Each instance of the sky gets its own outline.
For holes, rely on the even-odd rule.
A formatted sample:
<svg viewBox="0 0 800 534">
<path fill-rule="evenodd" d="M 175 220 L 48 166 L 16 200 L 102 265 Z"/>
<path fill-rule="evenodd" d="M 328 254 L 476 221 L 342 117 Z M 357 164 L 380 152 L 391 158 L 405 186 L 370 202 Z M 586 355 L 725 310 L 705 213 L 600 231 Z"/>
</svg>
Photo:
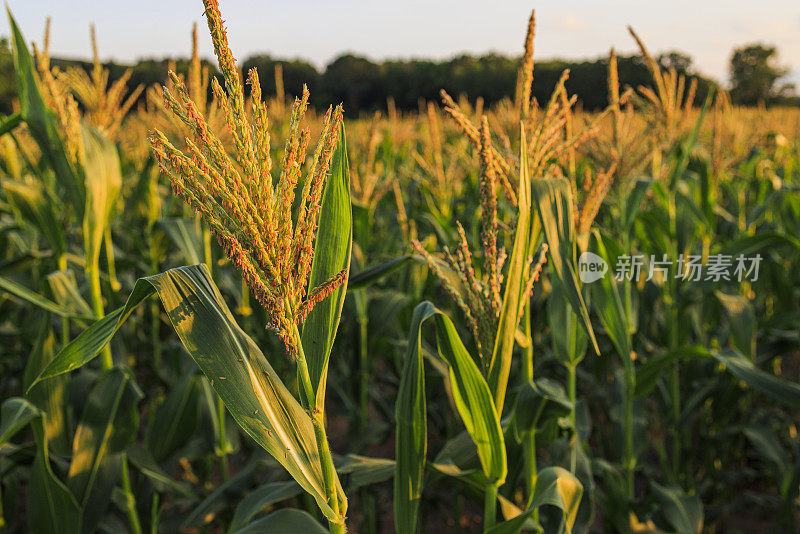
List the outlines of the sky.
<svg viewBox="0 0 800 534">
<path fill-rule="evenodd" d="M 612 46 L 621 54 L 636 52 L 635 45 L 625 27 L 632 24 L 653 54 L 674 48 L 689 54 L 700 72 L 726 82 L 732 48 L 750 42 L 764 42 L 779 47 L 779 63 L 791 69 L 790 80 L 800 85 L 800 0 L 704 0 L 632 1 L 564 0 L 557 2 L 450 0 L 443 1 L 321 0 L 220 0 L 233 52 L 238 59 L 259 52 L 283 58 L 303 57 L 320 67 L 345 51 L 376 59 L 421 57 L 441 60 L 462 53 L 480 54 L 492 51 L 510 54 L 520 54 L 530 9 L 536 8 L 537 24 L 535 58 L 583 59 L 606 55 Z M 6 0 L 27 40 L 41 42 L 46 16 L 52 16 L 51 55 L 75 58 L 90 57 L 89 23 L 96 23 L 101 58 L 125 63 L 146 57 L 187 56 L 190 51 L 190 32 L 193 21 L 200 24 L 200 55 L 211 58 L 213 54 L 200 0 Z M 0 17 L 0 36 L 10 33 L 6 17 Z"/>
</svg>

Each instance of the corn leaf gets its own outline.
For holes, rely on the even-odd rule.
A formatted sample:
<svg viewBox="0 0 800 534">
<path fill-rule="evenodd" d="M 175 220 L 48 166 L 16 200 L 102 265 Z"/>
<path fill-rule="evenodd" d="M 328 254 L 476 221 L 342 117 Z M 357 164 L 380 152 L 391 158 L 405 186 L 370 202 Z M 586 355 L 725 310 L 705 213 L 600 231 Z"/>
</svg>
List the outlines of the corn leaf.
<svg viewBox="0 0 800 534">
<path fill-rule="evenodd" d="M 651 481 L 651 486 L 655 497 L 659 504 L 658 512 L 676 532 L 685 533 L 700 533 L 703 529 L 703 508 L 699 496 L 687 494 L 679 488 L 672 486 L 666 487 Z"/>
<path fill-rule="evenodd" d="M 282 481 L 280 482 L 270 482 L 262 485 L 251 492 L 242 500 L 236 508 L 234 515 L 228 530 L 229 534 L 241 531 L 249 524 L 254 517 L 266 507 L 273 504 L 296 496 L 302 492 L 302 488 L 295 482 L 291 481 Z"/>
<path fill-rule="evenodd" d="M 720 248 L 720 253 L 738 258 L 739 255 L 750 256 L 767 251 L 778 251 L 786 248 L 794 252 L 800 251 L 800 240 L 793 236 L 765 230 L 759 232 L 754 235 L 742 235 L 735 238 L 721 247 Z"/>
<path fill-rule="evenodd" d="M 57 303 L 67 309 L 72 311 L 75 315 L 80 316 L 93 317 L 93 311 L 80 292 L 74 271 L 69 270 L 58 271 L 48 274 L 46 278 L 55 299 Z"/>
<path fill-rule="evenodd" d="M 299 533 L 308 534 L 325 534 L 329 531 L 324 527 L 305 511 L 296 509 L 283 509 L 275 512 L 246 526 L 235 531 L 236 534 L 261 534 L 267 532 L 271 534 L 295 534 Z"/>
<path fill-rule="evenodd" d="M 39 409 L 27 400 L 20 397 L 13 397 L 5 400 L 0 408 L 0 445 L 4 444 L 12 438 L 35 418 L 40 415 Z"/>
<path fill-rule="evenodd" d="M 138 424 L 138 412 L 135 406 L 143 394 L 126 373 L 119 369 L 112 369 L 103 374 L 89 394 L 74 438 L 72 459 L 66 482 L 83 512 L 83 532 L 94 532 L 97 525 L 104 515 L 121 472 L 122 462 L 121 454 L 135 437 Z"/>
<path fill-rule="evenodd" d="M 251 458 L 237 473 L 215 487 L 213 491 L 207 496 L 190 512 L 185 516 L 179 527 L 179 531 L 185 531 L 193 527 L 200 526 L 208 522 L 207 517 L 212 514 L 217 501 L 221 499 L 226 493 L 231 492 L 235 489 L 248 482 L 253 474 L 264 467 L 264 462 L 263 458 Z"/>
<path fill-rule="evenodd" d="M 623 360 L 631 357 L 632 347 L 631 335 L 626 312 L 621 299 L 615 277 L 610 272 L 598 280 L 590 284 L 592 299 L 592 304 L 606 332 L 620 356 Z M 610 264 L 611 259 L 598 232 L 594 231 L 590 239 L 590 250 Z"/>
<path fill-rule="evenodd" d="M 567 416 L 572 409 L 572 405 L 564 391 L 563 387 L 557 382 L 543 377 L 520 385 L 515 396 L 514 408 L 512 412 L 510 421 L 515 438 L 520 441 L 524 433 L 536 431 L 540 424 L 549 420 Z"/>
<path fill-rule="evenodd" d="M 567 365 L 577 365 L 584 357 L 588 342 L 585 329 L 580 326 L 578 317 L 565 295 L 566 290 L 557 278 L 552 281 L 551 292 L 548 297 L 547 314 L 549 324 L 553 333 L 551 337 L 554 354 L 558 360 Z"/>
<path fill-rule="evenodd" d="M 626 233 L 630 232 L 637 215 L 641 209 L 643 201 L 647 193 L 654 182 L 652 179 L 640 178 L 636 181 L 624 204 L 624 211 L 621 218 L 621 224 L 622 230 Z"/>
<path fill-rule="evenodd" d="M 71 454 L 72 444 L 72 435 L 71 426 L 67 423 L 66 410 L 69 405 L 69 400 L 67 388 L 67 377 L 61 376 L 40 384 L 26 395 L 27 399 L 43 412 L 48 413 L 44 424 L 50 448 L 54 453 L 65 456 Z M 31 352 L 23 374 L 23 388 L 27 389 L 29 385 L 47 365 L 53 358 L 55 354 L 55 338 L 50 323 L 50 316 L 46 316 L 43 320 L 38 332 L 35 344 Z"/>
<path fill-rule="evenodd" d="M 22 115 L 18 112 L 5 118 L 3 122 L 0 126 L 0 137 L 12 131 L 21 124 L 22 120 Z"/>
<path fill-rule="evenodd" d="M 188 483 L 180 482 L 170 477 L 157 463 L 148 450 L 143 447 L 134 444 L 127 449 L 127 457 L 130 463 L 144 475 L 153 485 L 157 491 L 162 492 L 172 491 L 186 498 L 192 499 L 196 498 L 196 494 Z"/>
<path fill-rule="evenodd" d="M 202 385 L 196 371 L 192 370 L 184 375 L 170 390 L 164 402 L 158 407 L 148 432 L 148 448 L 156 461 L 163 461 L 187 442 L 195 433 L 199 420 L 200 413 Z"/>
<path fill-rule="evenodd" d="M 527 148 L 524 127 L 521 126 L 520 139 L 520 169 L 518 203 L 518 216 L 512 252 L 509 263 L 501 312 L 489 369 L 488 382 L 498 414 L 502 413 L 510 370 L 514 344 L 514 336 L 518 326 L 522 300 L 527 296 L 523 294 L 529 274 L 524 271 L 530 253 L 532 234 L 531 197 L 530 180 L 528 172 Z"/>
<path fill-rule="evenodd" d="M 752 388 L 792 408 L 800 408 L 800 385 L 757 368 L 753 362 L 734 349 L 727 349 L 720 352 L 714 352 L 708 353 L 714 358 L 725 365 L 726 370 Z"/>
<path fill-rule="evenodd" d="M 67 247 L 63 224 L 60 220 L 56 211 L 59 205 L 46 190 L 43 183 L 39 182 L 5 179 L 0 182 L 9 203 L 21 220 L 31 225 L 43 235 L 52 248 L 55 255 L 59 256 L 65 252 Z"/>
<path fill-rule="evenodd" d="M 83 221 L 83 227 L 84 249 L 87 266 L 96 265 L 98 260 L 105 230 L 109 223 L 113 208 L 122 186 L 122 178 L 118 153 L 115 144 L 96 129 L 83 124 L 82 131 L 85 156 L 84 164 L 86 200 Z"/>
<path fill-rule="evenodd" d="M 426 320 L 435 317 L 439 355 L 449 366 L 449 375 L 456 407 L 472 440 L 476 446 L 485 481 L 500 486 L 508 473 L 504 440 L 499 420 L 488 385 L 458 336 L 455 327 L 448 317 L 437 310 L 431 303 L 426 301 L 416 307 L 413 315 L 408 348 L 396 404 L 396 456 L 394 490 L 395 525 L 398 532 L 415 532 L 419 503 L 421 498 L 427 449 L 427 425 L 424 369 L 421 345 L 421 327 Z"/>
<path fill-rule="evenodd" d="M 82 313 L 66 308 L 14 281 L 4 277 L 0 277 L 0 289 L 4 290 L 13 295 L 27 301 L 44 310 L 53 313 L 62 317 L 80 319 L 90 321 L 94 321 L 95 317 L 87 316 Z"/>
<path fill-rule="evenodd" d="M 237 422 L 256 442 L 269 452 L 316 501 L 327 518 L 336 520 L 336 515 L 327 503 L 312 422 L 309 416 L 283 384 L 254 342 L 240 329 L 212 280 L 206 266 L 201 265 L 176 268 L 160 274 L 138 280 L 125 306 L 99 320 L 64 348 L 33 383 L 67 372 L 91 361 L 110 340 L 121 325 L 139 304 L 152 294 L 157 293 L 172 325 L 187 350 L 203 372 L 212 382 L 213 387 Z M 337 479 L 337 490 L 343 498 L 343 493 Z"/>
<path fill-rule="evenodd" d="M 178 247 L 182 253 L 185 260 L 191 264 L 200 264 L 203 260 L 203 248 L 202 237 L 196 219 L 182 218 L 169 218 L 160 220 L 159 223 L 167 235 Z"/>
<path fill-rule="evenodd" d="M 353 454 L 348 454 L 339 461 L 336 465 L 337 473 L 341 475 L 347 475 L 345 486 L 349 491 L 356 489 L 363 486 L 367 486 L 388 480 L 394 475 L 395 461 L 383 458 L 377 458 L 369 457 Z"/>
<path fill-rule="evenodd" d="M 349 267 L 352 244 L 352 221 L 348 159 L 344 125 L 340 131 L 340 139 L 332 158 L 331 173 L 324 187 L 313 261 L 309 281 L 309 289 L 314 288 L 342 270 Z M 330 354 L 338 327 L 347 290 L 347 279 L 343 284 L 327 298 L 316 305 L 304 322 L 302 333 L 302 343 L 309 365 L 309 370 L 316 395 L 317 409 L 322 411 L 324 406 L 328 365 Z"/>
<path fill-rule="evenodd" d="M 402 373 L 395 406 L 396 428 L 396 458 L 394 482 L 394 521 L 397 532 L 412 533 L 416 531 L 417 519 L 422 493 L 427 450 L 427 425 L 425 380 L 421 340 L 421 325 L 437 311 L 430 302 L 423 302 L 414 309 L 407 351 Z"/>
<path fill-rule="evenodd" d="M 154 293 L 154 288 L 142 278 L 135 286 L 124 307 L 118 309 L 97 320 L 92 326 L 82 332 L 71 342 L 60 350 L 53 359 L 31 383 L 26 391 L 30 392 L 41 381 L 58 376 L 79 368 L 94 359 L 136 308 L 143 301 Z"/>
<path fill-rule="evenodd" d="M 437 312 L 436 317 L 437 338 L 440 356 L 449 364 L 450 377 L 456 406 L 468 432 L 476 444 L 483 471 L 489 483 L 499 486 L 504 482 L 507 472 L 507 465 L 505 445 L 498 414 L 488 386 L 474 360 L 463 345 L 451 320 L 441 312 Z"/>
<path fill-rule="evenodd" d="M 729 320 L 729 337 L 733 345 L 751 360 L 755 360 L 756 352 L 757 323 L 754 311 L 749 299 L 741 295 L 735 295 L 724 293 L 720 291 L 715 291 L 715 294 Z"/>
<path fill-rule="evenodd" d="M 561 509 L 564 527 L 570 534 L 574 525 L 583 491 L 583 487 L 576 477 L 566 470 L 559 467 L 549 467 L 539 472 L 536 481 L 532 503 L 526 511 L 510 520 L 498 524 L 488 530 L 486 534 L 516 534 L 530 516 L 541 506 L 550 505 Z"/>
<path fill-rule="evenodd" d="M 83 181 L 70 163 L 53 114 L 45 105 L 36 80 L 34 65 L 25 41 L 9 9 L 7 9 L 12 35 L 12 51 L 16 75 L 17 89 L 19 96 L 20 114 L 35 141 L 52 168 L 56 177 L 79 216 L 83 215 L 85 192 Z"/>
<path fill-rule="evenodd" d="M 37 452 L 30 478 L 26 511 L 27 515 L 28 527 L 33 534 L 74 534 L 81 531 L 81 512 L 78 504 L 72 493 L 54 473 L 50 464 L 48 443 L 45 428 L 46 414 L 32 420 L 37 446 Z"/>
<path fill-rule="evenodd" d="M 686 346 L 678 349 L 664 356 L 648 361 L 637 370 L 637 387 L 635 392 L 636 396 L 642 396 L 652 391 L 663 372 L 677 359 L 683 359 L 712 358 L 724 365 L 726 371 L 755 390 L 774 399 L 791 408 L 800 409 L 800 385 L 796 383 L 759 369 L 752 361 L 733 348 L 717 352 L 713 352 L 701 346 Z"/>
<path fill-rule="evenodd" d="M 406 255 L 369 267 L 350 277 L 347 288 L 348 292 L 362 289 L 376 282 L 385 276 L 395 271 L 414 258 L 410 255 Z"/>
<path fill-rule="evenodd" d="M 548 247 L 549 262 L 564 290 L 564 294 L 579 319 L 589 338 L 596 353 L 600 353 L 589 318 L 587 309 L 581 293 L 574 265 L 574 250 L 576 242 L 572 196 L 569 184 L 565 178 L 534 179 L 532 189 L 534 202 Z"/>
</svg>

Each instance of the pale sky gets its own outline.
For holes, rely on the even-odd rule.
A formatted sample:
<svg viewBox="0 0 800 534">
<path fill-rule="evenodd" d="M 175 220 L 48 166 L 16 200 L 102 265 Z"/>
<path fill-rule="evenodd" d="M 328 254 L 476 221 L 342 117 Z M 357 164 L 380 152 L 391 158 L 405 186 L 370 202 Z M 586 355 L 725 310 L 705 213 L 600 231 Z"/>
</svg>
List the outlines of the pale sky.
<svg viewBox="0 0 800 534">
<path fill-rule="evenodd" d="M 363 0 L 295 0 L 289 1 L 221 0 L 222 13 L 227 22 L 231 45 L 237 59 L 259 51 L 283 58 L 303 57 L 320 67 L 343 52 L 354 52 L 374 59 L 418 57 L 439 59 L 465 52 L 477 54 L 493 51 L 519 55 L 530 8 L 537 10 L 536 58 L 593 58 L 606 54 L 612 45 L 621 53 L 634 53 L 635 47 L 625 28 L 629 24 L 635 28 L 653 53 L 676 48 L 692 56 L 698 71 L 726 81 L 728 62 L 734 46 L 760 41 L 778 46 L 780 63 L 791 68 L 793 81 L 800 82 L 800 0 L 716 0 L 620 1 L 582 0 L 547 2 L 452 0 L 433 2 L 414 0 L 373 1 Z M 201 56 L 213 57 L 201 0 L 6 0 L 27 40 L 41 41 L 46 16 L 52 16 L 51 55 L 67 57 L 90 57 L 89 27 L 90 22 L 96 22 L 101 58 L 126 63 L 142 57 L 188 56 L 192 22 L 199 22 Z M 0 34 L 8 36 L 8 22 L 0 16 Z"/>
</svg>

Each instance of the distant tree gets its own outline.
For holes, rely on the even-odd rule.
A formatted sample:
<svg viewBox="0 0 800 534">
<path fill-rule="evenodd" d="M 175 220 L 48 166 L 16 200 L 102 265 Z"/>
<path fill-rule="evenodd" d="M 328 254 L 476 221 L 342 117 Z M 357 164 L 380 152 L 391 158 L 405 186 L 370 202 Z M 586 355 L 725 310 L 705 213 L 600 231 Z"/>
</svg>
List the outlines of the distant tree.
<svg viewBox="0 0 800 534">
<path fill-rule="evenodd" d="M 464 94 L 472 102 L 481 96 L 488 107 L 505 98 L 513 98 L 519 58 L 492 53 L 481 56 L 461 55 L 446 60 L 407 59 L 376 62 L 361 56 L 346 54 L 334 59 L 321 73 L 312 64 L 301 59 L 288 60 L 261 54 L 250 56 L 240 64 L 244 76 L 253 67 L 257 67 L 264 96 L 275 94 L 275 65 L 281 64 L 286 98 L 299 95 L 303 84 L 307 84 L 311 92 L 311 104 L 321 109 L 341 101 L 350 117 L 386 107 L 388 97 L 392 96 L 398 109 L 415 111 L 423 101 L 439 102 L 441 88 L 456 98 Z M 602 58 L 589 60 L 537 60 L 534 73 L 533 95 L 541 105 L 545 105 L 563 71 L 569 68 L 570 74 L 565 86 L 569 92 L 576 95 L 584 110 L 598 110 L 607 105 L 607 59 Z M 188 58 L 145 58 L 129 66 L 134 70 L 128 84 L 130 90 L 142 83 L 145 87 L 165 83 L 168 68 L 173 64 L 177 74 L 186 75 L 190 62 Z M 661 68 L 669 68 L 698 81 L 696 103 L 702 103 L 714 82 L 697 74 L 691 67 L 692 59 L 679 51 L 670 51 L 657 56 Z M 0 39 L 0 113 L 10 114 L 16 93 L 12 58 L 6 40 Z M 618 61 L 620 85 L 636 88 L 652 85 L 651 75 L 640 56 L 619 56 Z M 50 62 L 62 69 L 77 66 L 90 70 L 91 62 L 53 57 Z M 112 82 L 124 73 L 128 66 L 106 63 Z M 223 81 L 213 62 L 203 59 L 203 65 L 209 68 L 209 75 Z"/>
<path fill-rule="evenodd" d="M 9 46 L 9 41 L 5 38 L 0 38 L 0 113 L 9 114 L 12 112 L 12 103 L 17 95 L 13 59 Z"/>
<path fill-rule="evenodd" d="M 518 67 L 518 59 L 491 53 L 479 57 L 463 55 L 456 57 L 444 63 L 444 76 L 440 81 L 440 87 L 446 90 L 451 96 L 456 97 L 463 93 L 472 101 L 481 95 L 487 103 L 493 103 L 505 97 L 513 95 Z"/>
<path fill-rule="evenodd" d="M 786 69 L 776 65 L 777 55 L 777 47 L 761 44 L 751 44 L 734 50 L 730 62 L 730 72 L 732 85 L 731 96 L 735 102 L 745 105 L 754 105 L 760 103 L 770 103 L 791 89 L 789 85 L 777 86 L 777 81 L 788 73 Z"/>
<path fill-rule="evenodd" d="M 354 114 L 358 112 L 374 109 L 378 106 L 384 106 L 386 99 L 385 87 L 382 81 L 382 67 L 364 57 L 351 54 L 347 54 L 339 57 L 329 64 L 322 76 L 322 90 L 315 102 L 343 103 L 346 111 Z"/>
<path fill-rule="evenodd" d="M 659 55 L 657 59 L 658 64 L 664 69 L 673 69 L 680 74 L 687 74 L 692 66 L 692 58 L 689 56 L 681 52 L 673 50 Z"/>
</svg>

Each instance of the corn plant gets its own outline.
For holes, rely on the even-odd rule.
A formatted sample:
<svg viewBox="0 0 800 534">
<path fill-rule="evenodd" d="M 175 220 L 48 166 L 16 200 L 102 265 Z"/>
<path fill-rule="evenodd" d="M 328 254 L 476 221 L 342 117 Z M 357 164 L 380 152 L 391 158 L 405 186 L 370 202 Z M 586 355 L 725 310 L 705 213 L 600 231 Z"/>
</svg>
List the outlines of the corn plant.
<svg viewBox="0 0 800 534">
<path fill-rule="evenodd" d="M 497 494 L 507 478 L 506 434 L 501 420 L 508 384 L 515 330 L 523 314 L 523 308 L 542 267 L 546 247 L 535 254 L 532 231 L 530 184 L 527 172 L 524 128 L 521 132 L 519 209 L 513 247 L 505 280 L 505 289 L 501 297 L 501 273 L 505 253 L 497 244 L 497 182 L 488 125 L 484 117 L 481 129 L 482 197 L 483 220 L 482 249 L 484 257 L 483 276 L 476 275 L 463 227 L 458 225 L 462 243 L 455 253 L 445 249 L 447 266 L 443 266 L 419 244 L 415 244 L 466 316 L 479 354 L 474 357 L 465 347 L 453 322 L 429 302 L 421 303 L 415 310 L 396 408 L 397 428 L 395 483 L 395 521 L 398 532 L 414 531 L 422 492 L 427 451 L 427 417 L 421 328 L 426 319 L 435 319 L 438 356 L 446 363 L 450 385 L 458 412 L 474 445 L 482 476 L 473 477 L 471 482 L 481 488 L 484 494 L 483 532 L 513 532 L 523 526 L 543 503 L 555 504 L 563 510 L 565 527 L 571 531 L 582 489 L 580 483 L 566 471 L 553 467 L 535 474 L 535 478 L 528 481 L 528 507 L 523 512 Z M 445 448 L 431 467 L 442 473 L 458 478 L 466 476 L 466 472 Z M 496 523 L 498 498 L 508 521 Z M 526 420 L 531 425 L 537 425 L 538 419 Z M 520 434 L 531 429 L 520 425 Z"/>
<path fill-rule="evenodd" d="M 161 166 L 171 175 L 173 188 L 204 218 L 269 315 L 269 326 L 284 342 L 287 354 L 296 362 L 300 402 L 288 391 L 253 341 L 239 329 L 204 266 L 181 268 L 140 280 L 125 306 L 94 324 L 55 356 L 28 388 L 90 362 L 106 345 L 135 308 L 151 295 L 157 292 L 174 328 L 236 420 L 260 444 L 278 460 L 314 499 L 328 518 L 331 532 L 343 532 L 347 502 L 335 473 L 325 431 L 324 400 L 328 358 L 340 315 L 350 256 L 350 216 L 346 153 L 341 126 L 341 109 L 330 110 L 312 163 L 304 179 L 296 221 L 292 215 L 292 201 L 301 173 L 310 133 L 300 127 L 308 98 L 307 91 L 293 106 L 289 137 L 284 154 L 280 179 L 273 186 L 266 109 L 259 98 L 254 99 L 250 118 L 246 114 L 241 86 L 216 2 L 206 4 L 209 26 L 226 83 L 226 90 L 214 83 L 217 100 L 222 106 L 241 156 L 235 163 L 209 129 L 180 79 L 174 76 L 175 95 L 165 90 L 167 105 L 191 128 L 195 141 L 188 140 L 191 157 L 174 148 L 162 133 L 156 131 L 151 143 Z M 256 92 L 260 88 L 256 71 L 250 72 L 250 82 Z"/>
</svg>

